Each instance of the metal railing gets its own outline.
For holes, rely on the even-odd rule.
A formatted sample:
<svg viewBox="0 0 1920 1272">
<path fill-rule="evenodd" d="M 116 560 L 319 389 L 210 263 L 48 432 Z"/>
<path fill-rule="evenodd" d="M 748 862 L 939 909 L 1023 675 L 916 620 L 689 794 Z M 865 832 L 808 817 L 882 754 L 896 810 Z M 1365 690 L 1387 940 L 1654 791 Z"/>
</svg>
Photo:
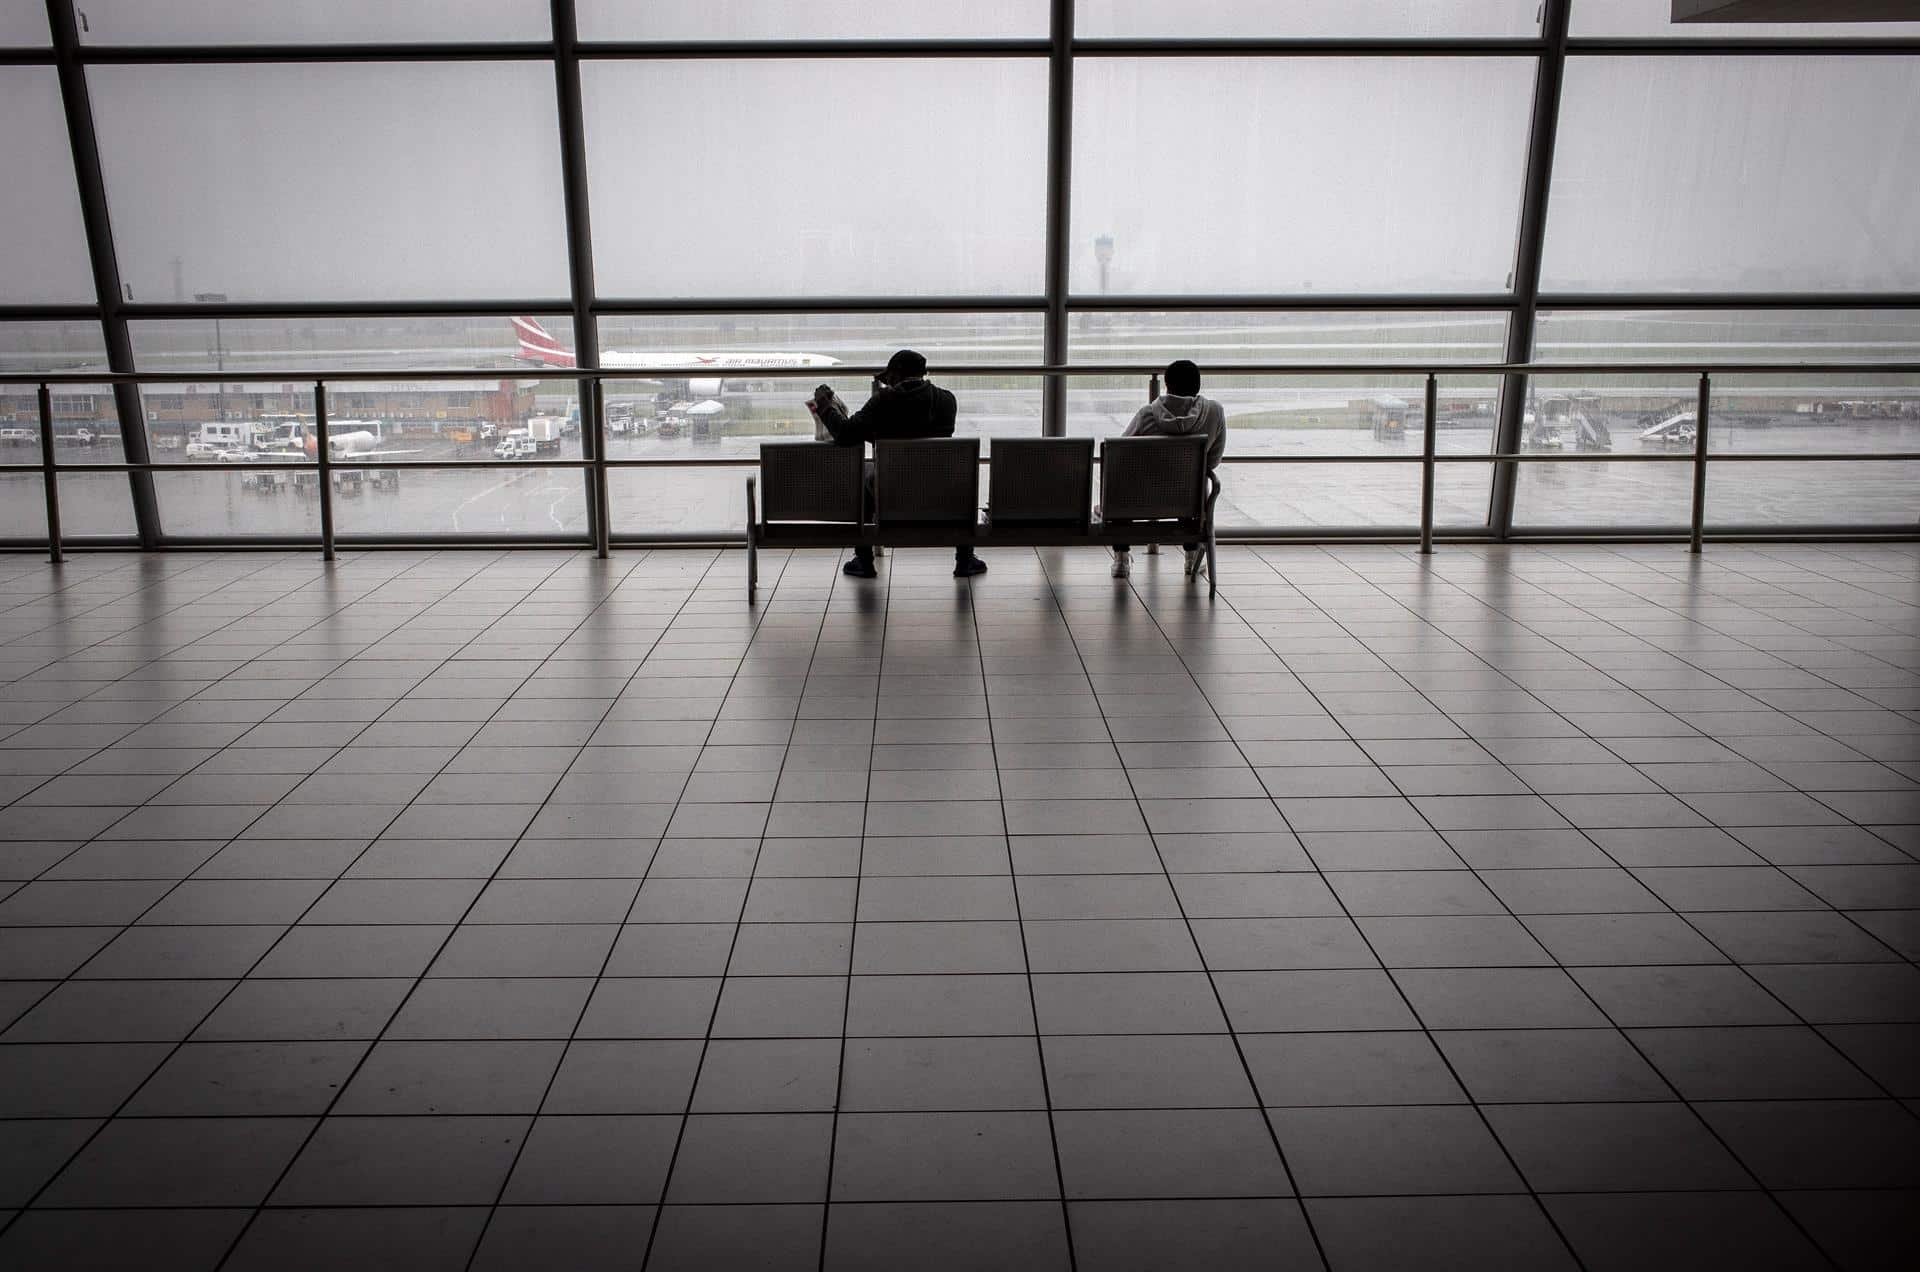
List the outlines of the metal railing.
<svg viewBox="0 0 1920 1272">
<path fill-rule="evenodd" d="M 608 474 L 613 469 L 752 467 L 752 456 L 674 459 L 613 458 L 608 454 L 605 384 L 641 377 L 634 369 L 236 370 L 222 376 L 225 381 L 312 384 L 314 459 L 264 459 L 227 464 L 139 460 L 66 464 L 57 457 L 51 391 L 61 385 L 126 387 L 208 383 L 206 371 L 0 373 L 0 384 L 35 387 L 50 560 L 60 562 L 70 542 L 61 533 L 60 474 L 297 472 L 316 474 L 322 559 L 335 561 L 334 474 L 344 471 L 534 470 L 567 469 L 588 474 L 588 532 L 580 536 L 508 535 L 508 543 L 589 545 L 604 559 L 615 544 L 665 541 L 744 542 L 744 536 L 612 535 Z M 1920 451 L 1708 452 L 1713 375 L 1920 375 L 1920 362 L 1557 363 L 1240 363 L 1208 366 L 1209 377 L 1421 379 L 1424 383 L 1422 445 L 1418 456 L 1369 454 L 1225 455 L 1222 463 L 1238 465 L 1420 465 L 1419 552 L 1433 552 L 1435 476 L 1442 464 L 1663 463 L 1692 464 L 1691 510 L 1686 535 L 1691 552 L 1700 553 L 1704 540 L 1708 465 L 1727 462 L 1920 462 Z M 334 457 L 329 439 L 328 384 L 394 381 L 456 383 L 495 378 L 576 384 L 581 392 L 584 457 L 577 459 L 439 459 L 403 461 Z M 1697 384 L 1692 453 L 1531 452 L 1437 453 L 1439 383 L 1442 378 L 1599 376 L 1688 376 Z M 1157 369 L 1133 364 L 1015 364 L 958 364 L 938 369 L 955 376 L 1036 378 L 1063 385 L 1069 380 L 1137 377 L 1157 387 Z M 842 365 L 826 369 L 785 366 L 727 368 L 728 379 L 858 379 L 883 371 L 879 365 Z M 1920 535 L 1919 519 L 1914 526 L 1732 527 L 1718 533 L 1901 535 Z M 500 536 L 403 534 L 348 536 L 349 546 L 502 542 Z M 158 546 L 228 542 L 238 545 L 310 546 L 313 536 L 164 536 Z M 1552 538 L 1674 537 L 1660 528 L 1555 528 Z M 1351 530 L 1313 531 L 1268 527 L 1222 536 L 1247 540 L 1352 537 Z M 1448 538 L 1496 537 L 1494 525 L 1446 528 L 1440 532 Z M 1409 528 L 1387 526 L 1359 531 L 1370 538 L 1410 538 Z M 89 537 L 85 545 L 121 546 L 119 540 Z M 22 466 L 0 466 L 0 473 L 33 471 Z"/>
</svg>

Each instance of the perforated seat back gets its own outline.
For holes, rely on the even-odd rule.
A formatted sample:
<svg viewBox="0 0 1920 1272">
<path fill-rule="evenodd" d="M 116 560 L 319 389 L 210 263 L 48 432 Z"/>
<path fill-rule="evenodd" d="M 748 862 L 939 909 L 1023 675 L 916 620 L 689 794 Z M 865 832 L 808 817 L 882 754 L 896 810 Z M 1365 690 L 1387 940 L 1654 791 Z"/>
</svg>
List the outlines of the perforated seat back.
<svg viewBox="0 0 1920 1272">
<path fill-rule="evenodd" d="M 1208 439 L 1203 435 L 1171 437 L 1108 438 L 1102 448 L 1101 499 L 1103 522 L 1137 521 L 1200 520 L 1204 517 L 1206 475 L 1205 458 Z"/>
<path fill-rule="evenodd" d="M 762 444 L 760 451 L 762 517 L 766 523 L 803 522 L 858 524 L 862 520 L 863 450 L 859 447 L 842 447 L 830 443 L 808 442 L 796 443 Z"/>
<path fill-rule="evenodd" d="M 994 525 L 1086 525 L 1090 518 L 1094 445 L 1092 438 L 1006 439 L 994 439 L 990 457 L 989 512 Z"/>
<path fill-rule="evenodd" d="M 977 523 L 979 442 L 977 438 L 956 439 L 879 440 L 875 444 L 877 520 L 881 525 L 972 526 Z"/>
</svg>

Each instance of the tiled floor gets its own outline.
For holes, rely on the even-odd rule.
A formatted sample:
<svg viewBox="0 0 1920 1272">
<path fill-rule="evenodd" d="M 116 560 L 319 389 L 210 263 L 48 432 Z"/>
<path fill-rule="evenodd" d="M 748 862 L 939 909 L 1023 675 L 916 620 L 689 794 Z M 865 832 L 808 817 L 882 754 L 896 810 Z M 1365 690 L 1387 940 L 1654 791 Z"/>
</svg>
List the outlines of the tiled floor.
<svg viewBox="0 0 1920 1272">
<path fill-rule="evenodd" d="M 1224 552 L 1218 602 L 1178 579 L 1178 556 L 1142 557 L 1130 587 L 1093 554 L 995 554 L 990 576 L 957 584 L 936 552 L 894 555 L 876 583 L 845 581 L 827 555 L 770 561 L 761 608 L 745 607 L 738 552 L 363 554 L 328 571 L 306 553 L 0 560 L 0 1266 L 182 1268 L 1562 1268 L 1894 1266 L 1913 1250 L 1920 1180 L 1920 552 L 1914 545 L 1522 548 L 1292 547 Z"/>
</svg>

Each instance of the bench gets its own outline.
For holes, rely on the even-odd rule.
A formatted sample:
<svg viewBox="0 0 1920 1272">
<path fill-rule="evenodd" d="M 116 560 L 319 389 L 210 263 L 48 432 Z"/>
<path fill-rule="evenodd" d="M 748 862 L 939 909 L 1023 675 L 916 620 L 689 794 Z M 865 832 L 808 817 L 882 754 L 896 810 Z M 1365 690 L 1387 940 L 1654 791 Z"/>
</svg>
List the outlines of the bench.
<svg viewBox="0 0 1920 1272">
<path fill-rule="evenodd" d="M 874 497 L 867 499 L 864 448 L 817 442 L 762 444 L 758 477 L 747 477 L 748 600 L 756 599 L 759 548 L 848 548 L 865 542 L 885 547 L 1052 547 L 1203 543 L 1206 554 L 1209 597 L 1216 593 L 1214 511 L 1221 483 L 1206 467 L 1205 436 L 1111 438 L 1099 453 L 1101 519 L 1093 518 L 1094 440 L 1090 438 L 993 439 L 986 508 L 979 508 L 979 439 L 884 440 L 874 444 Z"/>
</svg>

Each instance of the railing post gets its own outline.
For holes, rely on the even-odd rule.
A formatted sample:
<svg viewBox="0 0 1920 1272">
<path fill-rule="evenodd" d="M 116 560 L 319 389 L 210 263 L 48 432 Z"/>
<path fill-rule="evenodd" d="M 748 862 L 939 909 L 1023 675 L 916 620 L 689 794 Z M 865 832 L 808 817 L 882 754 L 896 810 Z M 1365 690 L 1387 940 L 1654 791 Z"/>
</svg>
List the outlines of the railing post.
<svg viewBox="0 0 1920 1272">
<path fill-rule="evenodd" d="M 1696 426 L 1691 517 L 1690 553 L 1697 554 L 1702 551 L 1709 421 L 1710 375 L 1702 371 L 1699 381 L 1696 414 Z"/>
<path fill-rule="evenodd" d="M 1420 551 L 1424 555 L 1431 555 L 1433 548 L 1433 506 L 1434 496 L 1437 406 L 1437 376 L 1429 371 L 1425 384 L 1422 465 Z"/>
<path fill-rule="evenodd" d="M 39 434 L 42 457 L 41 462 L 45 499 L 50 563 L 61 564 L 64 558 L 60 517 L 57 470 L 55 465 L 50 386 L 42 382 L 38 388 Z"/>
<path fill-rule="evenodd" d="M 610 556 L 610 539 L 607 455 L 607 437 L 605 425 L 604 381 L 597 376 L 587 383 L 593 452 L 592 486 L 595 512 L 594 522 L 596 558 L 605 560 Z"/>
<path fill-rule="evenodd" d="M 316 451 L 319 481 L 319 511 L 323 561 L 331 562 L 335 560 L 332 471 L 324 382 L 316 382 L 314 392 Z"/>
<path fill-rule="evenodd" d="M 1158 372 L 1150 375 L 1147 400 L 1149 404 L 1161 397 L 1160 378 Z"/>
</svg>

